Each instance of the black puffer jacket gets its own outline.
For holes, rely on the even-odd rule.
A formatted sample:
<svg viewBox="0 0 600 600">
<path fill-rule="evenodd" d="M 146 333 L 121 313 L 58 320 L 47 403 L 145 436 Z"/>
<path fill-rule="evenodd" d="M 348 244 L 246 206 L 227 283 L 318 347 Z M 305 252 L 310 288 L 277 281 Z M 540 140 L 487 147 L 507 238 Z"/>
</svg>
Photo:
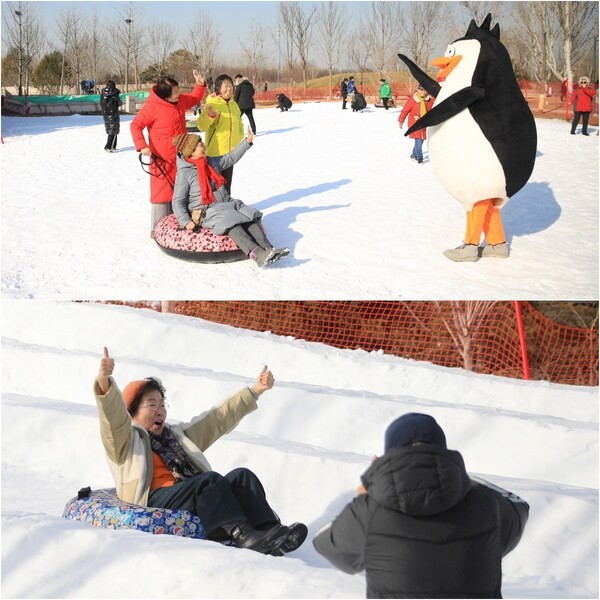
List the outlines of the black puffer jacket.
<svg viewBox="0 0 600 600">
<path fill-rule="evenodd" d="M 332 523 L 321 530 L 313 541 L 315 548 L 339 569 L 350 574 L 366 570 L 367 598 L 501 598 L 501 559 L 517 545 L 527 520 L 529 507 L 523 500 L 482 480 L 470 479 L 466 472 L 462 456 L 457 452 L 433 445 L 417 445 L 392 449 L 375 461 L 362 477 L 363 485 L 369 493 L 356 497 Z"/>
<path fill-rule="evenodd" d="M 107 86 L 102 90 L 100 100 L 106 133 L 110 135 L 118 135 L 120 130 L 119 107 L 123 104 L 120 98 L 120 90 L 113 86 Z"/>
<path fill-rule="evenodd" d="M 255 109 L 255 104 L 254 97 L 255 91 L 253 86 L 247 78 L 243 78 L 236 88 L 234 95 L 234 99 L 241 110 Z"/>
</svg>

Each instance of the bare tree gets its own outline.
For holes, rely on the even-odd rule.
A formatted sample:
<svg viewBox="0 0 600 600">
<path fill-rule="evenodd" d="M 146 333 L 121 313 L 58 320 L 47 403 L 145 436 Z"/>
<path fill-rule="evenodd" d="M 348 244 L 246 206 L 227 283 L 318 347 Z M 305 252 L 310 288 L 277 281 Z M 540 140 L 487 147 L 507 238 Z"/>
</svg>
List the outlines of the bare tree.
<svg viewBox="0 0 600 600">
<path fill-rule="evenodd" d="M 491 301 L 450 301 L 451 312 L 449 317 L 443 309 L 440 302 L 435 302 L 436 309 L 453 341 L 456 348 L 462 358 L 464 369 L 468 371 L 473 371 L 473 348 L 475 339 L 493 308 L 495 302 Z"/>
<path fill-rule="evenodd" d="M 56 25 L 57 28 L 56 33 L 60 46 L 60 51 L 62 59 L 60 86 L 60 95 L 64 94 L 65 80 L 65 75 L 68 70 L 68 53 L 72 32 L 73 22 L 72 24 L 73 15 L 71 11 L 67 10 L 63 10 L 59 12 Z"/>
<path fill-rule="evenodd" d="M 174 48 L 177 37 L 177 32 L 174 26 L 164 22 L 155 20 L 148 26 L 148 58 L 151 64 L 151 69 L 155 71 L 153 74 L 156 78 L 166 75 L 165 71 L 165 67 L 168 58 Z"/>
<path fill-rule="evenodd" d="M 510 9 L 509 4 L 517 4 L 515 3 L 508 3 L 503 1 L 493 0 L 489 1 L 485 0 L 480 1 L 462 0 L 458 3 L 470 19 L 474 19 L 478 25 L 484 20 L 487 14 L 491 13 L 495 21 L 499 21 L 505 16 L 506 12 Z"/>
<path fill-rule="evenodd" d="M 316 23 L 319 34 L 318 44 L 323 54 L 329 75 L 329 99 L 332 100 L 333 78 L 333 73 L 334 69 L 339 63 L 341 51 L 344 46 L 344 42 L 349 22 L 349 18 L 347 10 L 343 4 L 335 2 L 319 3 Z"/>
<path fill-rule="evenodd" d="M 433 57 L 434 48 L 440 50 L 440 38 L 447 29 L 443 24 L 449 22 L 450 12 L 446 3 L 440 2 L 409 2 L 406 8 L 403 21 L 404 25 L 402 33 L 402 46 L 408 56 L 418 65 L 425 70 Z M 443 43 L 447 44 L 450 38 L 449 34 Z"/>
<path fill-rule="evenodd" d="M 305 94 L 307 89 L 307 75 L 308 55 L 312 36 L 312 32 L 315 22 L 317 9 L 314 4 L 306 12 L 299 2 L 291 1 L 279 2 L 279 18 L 297 50 L 302 69 Z"/>
<path fill-rule="evenodd" d="M 139 73 L 140 55 L 143 48 L 144 26 L 139 2 L 129 2 L 123 7 L 116 9 L 118 16 L 109 26 L 107 34 L 114 43 L 107 46 L 108 52 L 110 52 L 115 66 L 125 87 L 125 92 L 128 92 L 132 74 L 136 87 L 139 87 Z"/>
<path fill-rule="evenodd" d="M 288 18 L 288 13 L 281 10 L 284 3 L 280 2 L 277 20 L 277 24 L 273 34 L 278 48 L 278 62 L 281 58 L 282 53 L 290 84 L 290 87 L 293 83 L 293 74 L 296 62 L 296 59 L 292 20 Z M 280 61 L 278 67 L 278 85 L 280 74 L 281 66 Z"/>
<path fill-rule="evenodd" d="M 364 89 L 362 89 L 365 72 L 369 72 L 369 65 L 371 57 L 370 47 L 366 44 L 352 44 L 349 49 L 349 57 L 352 63 L 360 74 L 359 82 L 360 88 L 357 90 L 364 93 Z M 351 35 L 351 39 L 359 39 L 363 30 L 361 26 L 358 26 Z"/>
<path fill-rule="evenodd" d="M 379 77 L 382 77 L 384 72 L 389 65 L 394 64 L 401 41 L 403 14 L 403 4 L 398 2 L 382 1 L 371 2 L 363 13 L 363 24 L 361 28 L 364 32 L 363 37 L 371 55 L 371 62 L 375 70 L 379 72 Z"/>
<path fill-rule="evenodd" d="M 215 25 L 207 11 L 199 11 L 194 18 L 188 31 L 188 35 L 184 44 L 184 48 L 190 52 L 197 64 L 198 70 L 202 73 L 204 77 L 212 76 L 212 72 L 215 66 L 215 58 L 219 48 L 219 41 L 221 36 L 221 32 Z"/>
<path fill-rule="evenodd" d="M 240 44 L 248 66 L 250 70 L 250 80 L 256 82 L 259 75 L 259 71 L 262 67 L 268 56 L 265 46 L 265 39 L 269 28 L 251 21 L 247 38 L 244 40 L 240 39 Z"/>
<path fill-rule="evenodd" d="M 7 10 L 3 10 L 3 18 L 5 23 L 8 40 L 16 59 L 18 84 L 17 85 L 19 95 L 23 95 L 23 90 L 28 96 L 31 75 L 34 65 L 34 61 L 39 54 L 45 37 L 40 21 L 38 2 L 20 2 L 7 2 Z"/>
</svg>

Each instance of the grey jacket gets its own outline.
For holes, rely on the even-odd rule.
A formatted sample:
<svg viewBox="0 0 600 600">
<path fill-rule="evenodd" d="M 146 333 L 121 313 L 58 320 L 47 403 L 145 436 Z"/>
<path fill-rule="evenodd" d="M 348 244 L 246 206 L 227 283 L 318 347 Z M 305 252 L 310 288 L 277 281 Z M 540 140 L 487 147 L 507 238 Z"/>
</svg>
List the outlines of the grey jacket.
<svg viewBox="0 0 600 600">
<path fill-rule="evenodd" d="M 128 413 L 121 393 L 114 379 L 110 377 L 111 388 L 105 395 L 101 394 L 98 384 L 94 381 L 94 392 L 99 414 L 101 438 L 104 446 L 108 463 L 114 479 L 118 497 L 123 501 L 146 506 L 153 475 L 153 466 L 152 453 L 149 435 L 145 429 L 133 421 Z M 244 388 L 227 400 L 196 417 L 189 423 L 167 425 L 176 436 L 187 456 L 200 472 L 206 472 L 212 470 L 210 465 L 203 452 L 220 437 L 235 428 L 244 416 L 257 409 L 256 398 L 249 388 Z"/>
<path fill-rule="evenodd" d="M 255 221 L 263 217 L 261 212 L 244 204 L 241 200 L 231 198 L 224 185 L 216 189 L 211 182 L 215 202 L 207 207 L 202 227 L 210 229 L 216 234 L 223 235 L 236 225 Z M 191 164 L 178 153 L 176 161 L 177 171 L 172 202 L 173 210 L 181 227 L 185 227 L 191 221 L 191 211 L 202 208 L 201 197 L 201 192 L 195 165 Z M 245 137 L 232 151 L 214 160 L 209 160 L 209 164 L 219 172 L 236 164 L 250 147 Z"/>
</svg>

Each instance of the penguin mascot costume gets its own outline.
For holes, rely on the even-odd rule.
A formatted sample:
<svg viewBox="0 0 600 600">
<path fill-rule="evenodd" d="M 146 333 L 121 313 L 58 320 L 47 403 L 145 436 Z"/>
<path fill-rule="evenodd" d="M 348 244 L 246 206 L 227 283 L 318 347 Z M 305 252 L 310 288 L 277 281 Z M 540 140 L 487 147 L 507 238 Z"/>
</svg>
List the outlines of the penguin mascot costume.
<svg viewBox="0 0 600 600">
<path fill-rule="evenodd" d="M 482 257 L 508 258 L 508 248 L 499 209 L 526 184 L 533 170 L 536 155 L 537 135 L 534 118 L 516 80 L 508 52 L 499 39 L 499 24 L 490 29 L 491 13 L 478 27 L 473 19 L 465 35 L 449 45 L 444 56 L 431 63 L 441 69 L 436 82 L 404 55 L 398 54 L 418 82 L 436 99 L 433 108 L 408 129 L 405 135 L 427 127 L 430 160 L 435 174 L 449 194 L 462 203 L 468 214 L 464 244 L 455 249 L 445 250 L 444 255 L 454 261 L 476 261 Z M 487 243 L 483 248 L 479 247 L 482 232 Z"/>
</svg>

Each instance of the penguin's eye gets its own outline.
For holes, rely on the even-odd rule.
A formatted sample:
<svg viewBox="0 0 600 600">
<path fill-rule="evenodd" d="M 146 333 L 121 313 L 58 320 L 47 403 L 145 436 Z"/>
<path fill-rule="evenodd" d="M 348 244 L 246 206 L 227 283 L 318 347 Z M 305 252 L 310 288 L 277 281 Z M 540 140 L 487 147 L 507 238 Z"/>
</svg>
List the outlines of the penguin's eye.
<svg viewBox="0 0 600 600">
<path fill-rule="evenodd" d="M 447 51 L 446 49 L 445 57 L 452 58 L 455 56 L 456 52 L 455 48 L 452 46 L 448 46 Z"/>
</svg>

